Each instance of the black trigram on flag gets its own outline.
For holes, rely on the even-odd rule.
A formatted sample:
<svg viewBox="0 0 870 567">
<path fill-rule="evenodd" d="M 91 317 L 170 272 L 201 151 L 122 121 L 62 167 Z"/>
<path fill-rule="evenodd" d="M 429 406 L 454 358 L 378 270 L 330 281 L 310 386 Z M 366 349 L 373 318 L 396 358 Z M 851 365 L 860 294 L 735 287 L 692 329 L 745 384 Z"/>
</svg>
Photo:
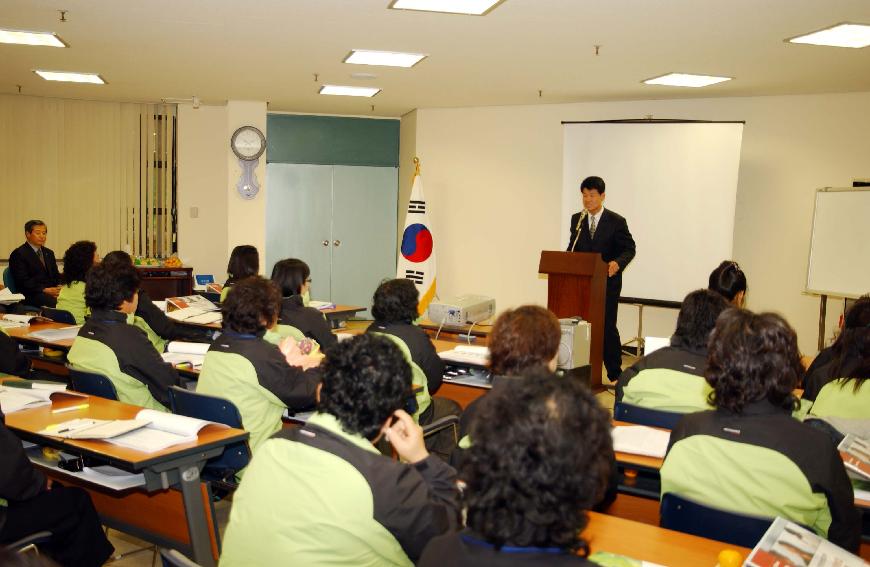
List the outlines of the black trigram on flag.
<svg viewBox="0 0 870 567">
<path fill-rule="evenodd" d="M 425 201 L 414 200 L 410 200 L 409 203 L 407 212 L 410 214 L 424 214 L 426 211 L 426 205 Z"/>
<path fill-rule="evenodd" d="M 424 272 L 420 271 L 410 270 L 405 270 L 405 278 L 410 280 L 414 282 L 415 284 L 422 285 L 424 280 Z"/>
</svg>

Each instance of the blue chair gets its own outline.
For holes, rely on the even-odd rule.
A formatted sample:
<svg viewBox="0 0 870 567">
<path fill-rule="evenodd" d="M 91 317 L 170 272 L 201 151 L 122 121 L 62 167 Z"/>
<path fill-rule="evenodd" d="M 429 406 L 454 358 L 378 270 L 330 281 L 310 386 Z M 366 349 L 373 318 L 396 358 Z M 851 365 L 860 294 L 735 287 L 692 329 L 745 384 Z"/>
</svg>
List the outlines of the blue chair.
<svg viewBox="0 0 870 567">
<path fill-rule="evenodd" d="M 662 499 L 660 507 L 660 523 L 661 527 L 744 547 L 753 548 L 760 540 L 775 519 L 731 512 L 709 507 L 671 493 L 666 493 Z"/>
<path fill-rule="evenodd" d="M 684 414 L 673 412 L 652 409 L 620 402 L 616 402 L 614 406 L 614 420 L 667 429 L 672 430 Z"/>
<path fill-rule="evenodd" d="M 54 534 L 50 531 L 39 531 L 4 545 L 3 547 L 17 553 L 24 553 L 34 548 L 37 548 L 41 544 L 49 543 Z"/>
<path fill-rule="evenodd" d="M 43 306 L 42 309 L 42 316 L 51 319 L 55 322 L 74 325 L 77 324 L 75 319 L 70 311 Z"/>
<path fill-rule="evenodd" d="M 101 374 L 86 371 L 67 365 L 69 372 L 70 383 L 74 391 L 113 400 L 119 400 L 116 388 L 109 378 Z"/>
<path fill-rule="evenodd" d="M 13 293 L 18 293 L 18 290 L 13 278 L 10 270 L 8 266 L 3 270 L 3 285 L 7 288 Z M 39 312 L 39 309 L 33 306 L 28 305 L 21 303 L 21 311 L 28 313 L 35 312 Z"/>
<path fill-rule="evenodd" d="M 172 386 L 169 391 L 171 406 L 173 413 L 190 417 L 221 423 L 234 428 L 243 429 L 241 416 L 236 406 L 228 400 L 214 396 L 193 392 L 177 386 Z M 248 443 L 243 441 L 226 446 L 222 454 L 207 461 L 202 473 L 203 478 L 212 482 L 217 486 L 231 491 L 236 488 L 235 474 L 250 463 L 251 453 Z"/>
</svg>

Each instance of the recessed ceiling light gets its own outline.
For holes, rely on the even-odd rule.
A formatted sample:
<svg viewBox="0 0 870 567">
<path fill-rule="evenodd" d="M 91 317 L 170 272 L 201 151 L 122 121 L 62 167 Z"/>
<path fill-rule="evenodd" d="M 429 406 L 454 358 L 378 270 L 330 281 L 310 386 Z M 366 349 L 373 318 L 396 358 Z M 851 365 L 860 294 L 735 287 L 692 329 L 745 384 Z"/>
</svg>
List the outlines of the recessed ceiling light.
<svg viewBox="0 0 870 567">
<path fill-rule="evenodd" d="M 835 25 L 835 26 L 811 33 L 786 40 L 788 42 L 794 43 L 827 46 L 855 48 L 862 48 L 870 45 L 870 25 L 845 23 Z"/>
<path fill-rule="evenodd" d="M 97 74 L 91 73 L 84 73 L 66 72 L 39 70 L 34 70 L 34 72 L 45 80 L 54 81 L 101 84 L 106 84 L 103 78 Z"/>
<path fill-rule="evenodd" d="M 5 29 L 0 29 L 0 43 L 14 44 L 36 46 L 68 47 L 66 43 L 62 40 L 53 32 L 41 32 L 17 30 Z"/>
<path fill-rule="evenodd" d="M 389 66 L 411 68 L 427 56 L 422 54 L 383 51 L 361 50 L 352 50 L 350 54 L 343 60 L 344 63 L 355 64 L 381 66 Z"/>
<path fill-rule="evenodd" d="M 379 93 L 381 89 L 373 87 L 340 86 L 338 85 L 324 85 L 319 89 L 319 94 L 328 95 L 349 96 L 368 97 L 372 97 Z"/>
<path fill-rule="evenodd" d="M 700 75 L 679 73 L 671 73 L 642 81 L 643 83 L 653 85 L 661 85 L 685 87 L 703 87 L 731 80 L 731 78 L 727 77 Z"/>
<path fill-rule="evenodd" d="M 484 15 L 505 0 L 393 0 L 389 6 L 392 9 L 453 13 L 457 14 L 480 15 Z"/>
</svg>

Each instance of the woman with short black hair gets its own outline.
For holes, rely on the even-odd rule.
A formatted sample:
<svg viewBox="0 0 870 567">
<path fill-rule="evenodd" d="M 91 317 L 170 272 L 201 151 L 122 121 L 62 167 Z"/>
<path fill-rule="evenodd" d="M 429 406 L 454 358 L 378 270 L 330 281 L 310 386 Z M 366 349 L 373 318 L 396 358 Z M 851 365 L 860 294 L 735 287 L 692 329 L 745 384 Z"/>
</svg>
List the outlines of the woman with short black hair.
<svg viewBox="0 0 870 567">
<path fill-rule="evenodd" d="M 709 275 L 709 289 L 719 293 L 736 307 L 743 308 L 745 301 L 745 295 L 747 291 L 747 279 L 743 271 L 735 261 L 729 260 L 725 260 Z"/>
<path fill-rule="evenodd" d="M 291 326 L 302 332 L 306 337 L 316 340 L 323 351 L 329 348 L 337 343 L 337 338 L 332 332 L 328 322 L 322 313 L 317 309 L 306 306 L 305 298 L 308 293 L 311 284 L 310 269 L 306 263 L 298 259 L 285 259 L 276 263 L 273 268 L 271 278 L 281 292 L 281 307 L 278 323 Z"/>
</svg>

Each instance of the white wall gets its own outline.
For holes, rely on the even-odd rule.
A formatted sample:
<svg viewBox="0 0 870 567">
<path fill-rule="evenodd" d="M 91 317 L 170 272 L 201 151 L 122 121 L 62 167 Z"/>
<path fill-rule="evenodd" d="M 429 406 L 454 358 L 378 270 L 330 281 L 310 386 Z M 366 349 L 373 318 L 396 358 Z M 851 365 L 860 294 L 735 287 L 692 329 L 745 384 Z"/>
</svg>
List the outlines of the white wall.
<svg viewBox="0 0 870 567">
<path fill-rule="evenodd" d="M 425 166 L 426 191 L 437 239 L 439 294 L 442 298 L 461 293 L 481 293 L 495 296 L 499 310 L 527 302 L 546 303 L 546 284 L 536 274 L 541 249 L 558 249 L 562 158 L 562 121 L 641 118 L 651 114 L 656 118 L 723 120 L 745 120 L 734 234 L 734 256 L 749 278 L 748 308 L 781 312 L 797 330 L 803 352 L 814 353 L 817 338 L 818 298 L 803 295 L 815 188 L 826 186 L 849 186 L 853 178 L 870 176 L 870 93 L 828 95 L 648 101 L 444 109 L 418 109 L 414 122 L 416 152 Z M 646 334 L 670 335 L 676 314 L 665 310 L 645 310 Z M 620 326 L 625 341 L 636 326 L 635 309 L 621 305 Z M 679 203 L 674 203 L 675 216 L 679 216 Z M 720 259 L 711 258 L 711 267 Z"/>
</svg>

